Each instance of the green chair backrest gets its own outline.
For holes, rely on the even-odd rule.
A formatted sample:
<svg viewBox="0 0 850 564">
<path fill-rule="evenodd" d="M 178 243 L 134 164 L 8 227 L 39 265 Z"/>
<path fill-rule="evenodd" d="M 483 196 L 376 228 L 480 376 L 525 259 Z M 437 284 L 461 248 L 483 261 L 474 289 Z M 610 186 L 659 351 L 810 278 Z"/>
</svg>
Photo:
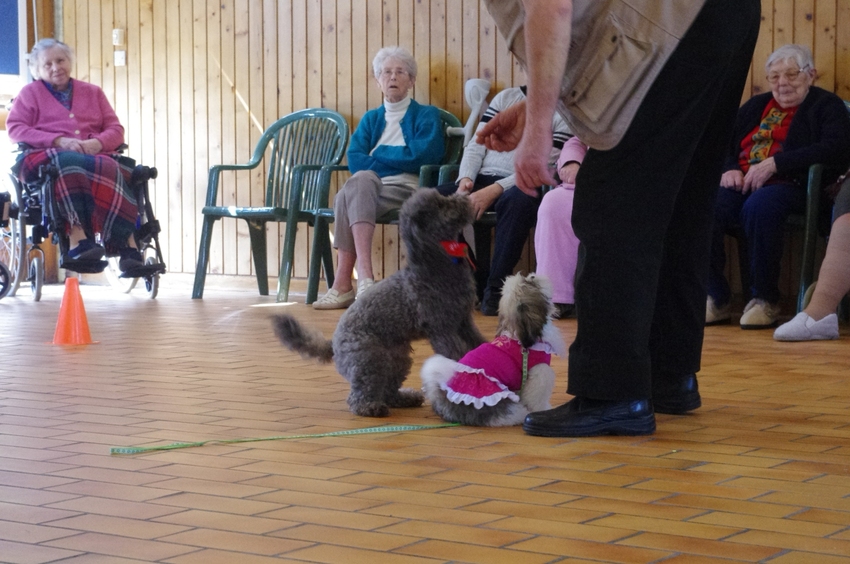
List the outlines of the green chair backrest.
<svg viewBox="0 0 850 564">
<path fill-rule="evenodd" d="M 464 139 L 463 134 L 455 135 L 448 132 L 448 127 L 458 128 L 463 126 L 456 116 L 450 112 L 438 107 L 445 132 L 445 149 L 444 156 L 440 164 L 456 164 L 460 161 L 460 157 L 462 152 Z"/>
<path fill-rule="evenodd" d="M 278 120 L 266 130 L 257 145 L 255 157 L 269 149 L 265 206 L 287 208 L 291 199 L 293 189 L 301 176 L 299 189 L 301 193 L 299 210 L 310 210 L 318 208 L 320 167 L 324 165 L 338 165 L 343 156 L 348 142 L 349 127 L 343 116 L 332 110 L 318 108 L 297 111 Z M 297 165 L 313 165 L 311 169 L 300 171 L 296 169 Z"/>
</svg>

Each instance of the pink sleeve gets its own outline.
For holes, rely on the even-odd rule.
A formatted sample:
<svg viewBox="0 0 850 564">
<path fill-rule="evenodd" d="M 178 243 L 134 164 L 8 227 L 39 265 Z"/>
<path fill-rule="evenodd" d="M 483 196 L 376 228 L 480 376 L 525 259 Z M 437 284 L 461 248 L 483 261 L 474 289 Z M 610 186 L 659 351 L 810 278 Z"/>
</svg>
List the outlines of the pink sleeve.
<svg viewBox="0 0 850 564">
<path fill-rule="evenodd" d="M 101 132 L 90 136 L 99 140 L 103 147 L 101 152 L 111 152 L 117 149 L 120 145 L 124 143 L 124 129 L 102 90 L 97 87 L 97 103 L 102 116 L 102 122 L 103 128 Z"/>
<path fill-rule="evenodd" d="M 55 139 L 60 135 L 55 132 L 38 129 L 38 124 L 40 116 L 36 87 L 27 84 L 14 99 L 7 121 L 7 130 L 10 140 L 15 143 L 24 143 L 37 148 L 51 147 Z"/>
<path fill-rule="evenodd" d="M 573 161 L 580 163 L 582 162 L 588 147 L 575 136 L 573 136 L 564 144 L 557 162 L 557 166 L 556 170 L 560 170 L 565 164 Z"/>
</svg>

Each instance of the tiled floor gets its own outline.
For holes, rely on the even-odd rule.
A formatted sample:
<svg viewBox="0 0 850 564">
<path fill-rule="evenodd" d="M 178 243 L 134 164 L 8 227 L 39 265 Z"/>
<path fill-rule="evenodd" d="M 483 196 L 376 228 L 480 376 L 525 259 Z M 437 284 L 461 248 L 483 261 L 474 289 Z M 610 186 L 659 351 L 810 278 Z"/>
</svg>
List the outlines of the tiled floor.
<svg viewBox="0 0 850 564">
<path fill-rule="evenodd" d="M 110 455 L 110 447 L 323 433 L 384 425 L 439 424 L 429 407 L 396 411 L 386 420 L 357 418 L 346 410 L 347 385 L 333 370 L 288 353 L 276 343 L 267 317 L 285 310 L 331 334 L 339 312 L 315 312 L 301 304 L 277 305 L 248 286 L 240 289 L 207 288 L 204 301 L 191 300 L 188 280 L 171 274 L 163 276 L 161 295 L 151 302 L 139 289 L 127 296 L 94 284 L 81 287 L 94 344 L 68 348 L 51 344 L 64 288 L 50 285 L 38 304 L 25 291 L 0 301 L 0 563 L 127 563 L 131 562 L 196 563 L 553 563 L 560 562 L 697 563 L 720 562 L 823 563 L 850 562 L 850 333 L 845 326 L 838 342 L 779 344 L 767 333 L 720 326 L 708 329 L 700 384 L 705 406 L 692 416 L 658 416 L 658 432 L 650 438 L 532 439 L 517 429 L 454 428 L 220 444 L 126 456 Z M 565 359 L 555 359 L 559 379 L 553 403 L 565 401 Z M 431 349 L 419 342 L 411 385 L 419 386 L 418 368 Z M 558 321 L 568 343 L 575 333 L 575 320 Z M 494 333 L 494 319 L 476 317 L 485 335 Z"/>
</svg>

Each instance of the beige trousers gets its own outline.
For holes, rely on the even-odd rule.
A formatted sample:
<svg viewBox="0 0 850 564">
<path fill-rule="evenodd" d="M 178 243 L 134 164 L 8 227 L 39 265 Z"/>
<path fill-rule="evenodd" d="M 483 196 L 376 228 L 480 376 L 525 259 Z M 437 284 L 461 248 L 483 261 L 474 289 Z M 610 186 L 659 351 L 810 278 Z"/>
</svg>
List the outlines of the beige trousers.
<svg viewBox="0 0 850 564">
<path fill-rule="evenodd" d="M 393 210 L 397 210 L 417 190 L 415 185 L 400 183 L 384 182 L 374 171 L 358 171 L 347 180 L 334 199 L 334 247 L 349 252 L 356 252 L 351 227 L 357 223 L 363 222 L 375 225 L 376 219 Z"/>
</svg>

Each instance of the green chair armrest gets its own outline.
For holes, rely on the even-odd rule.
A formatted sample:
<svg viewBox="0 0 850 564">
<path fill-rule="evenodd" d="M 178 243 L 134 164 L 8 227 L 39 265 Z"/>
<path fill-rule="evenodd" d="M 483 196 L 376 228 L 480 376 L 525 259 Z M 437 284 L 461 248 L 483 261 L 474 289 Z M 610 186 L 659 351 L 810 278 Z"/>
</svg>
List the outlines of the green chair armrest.
<svg viewBox="0 0 850 564">
<path fill-rule="evenodd" d="M 433 187 L 437 186 L 440 165 L 424 165 L 420 168 L 419 183 L 419 187 Z"/>
<path fill-rule="evenodd" d="M 440 167 L 439 172 L 438 185 L 441 185 L 456 181 L 458 176 L 459 170 L 459 165 L 452 164 L 448 165 L 444 165 Z"/>
<path fill-rule="evenodd" d="M 348 171 L 349 169 L 347 165 L 326 165 L 321 168 L 319 183 L 319 193 L 317 198 L 318 208 L 325 208 L 329 207 L 329 199 L 330 183 L 332 175 L 336 172 Z"/>
</svg>

